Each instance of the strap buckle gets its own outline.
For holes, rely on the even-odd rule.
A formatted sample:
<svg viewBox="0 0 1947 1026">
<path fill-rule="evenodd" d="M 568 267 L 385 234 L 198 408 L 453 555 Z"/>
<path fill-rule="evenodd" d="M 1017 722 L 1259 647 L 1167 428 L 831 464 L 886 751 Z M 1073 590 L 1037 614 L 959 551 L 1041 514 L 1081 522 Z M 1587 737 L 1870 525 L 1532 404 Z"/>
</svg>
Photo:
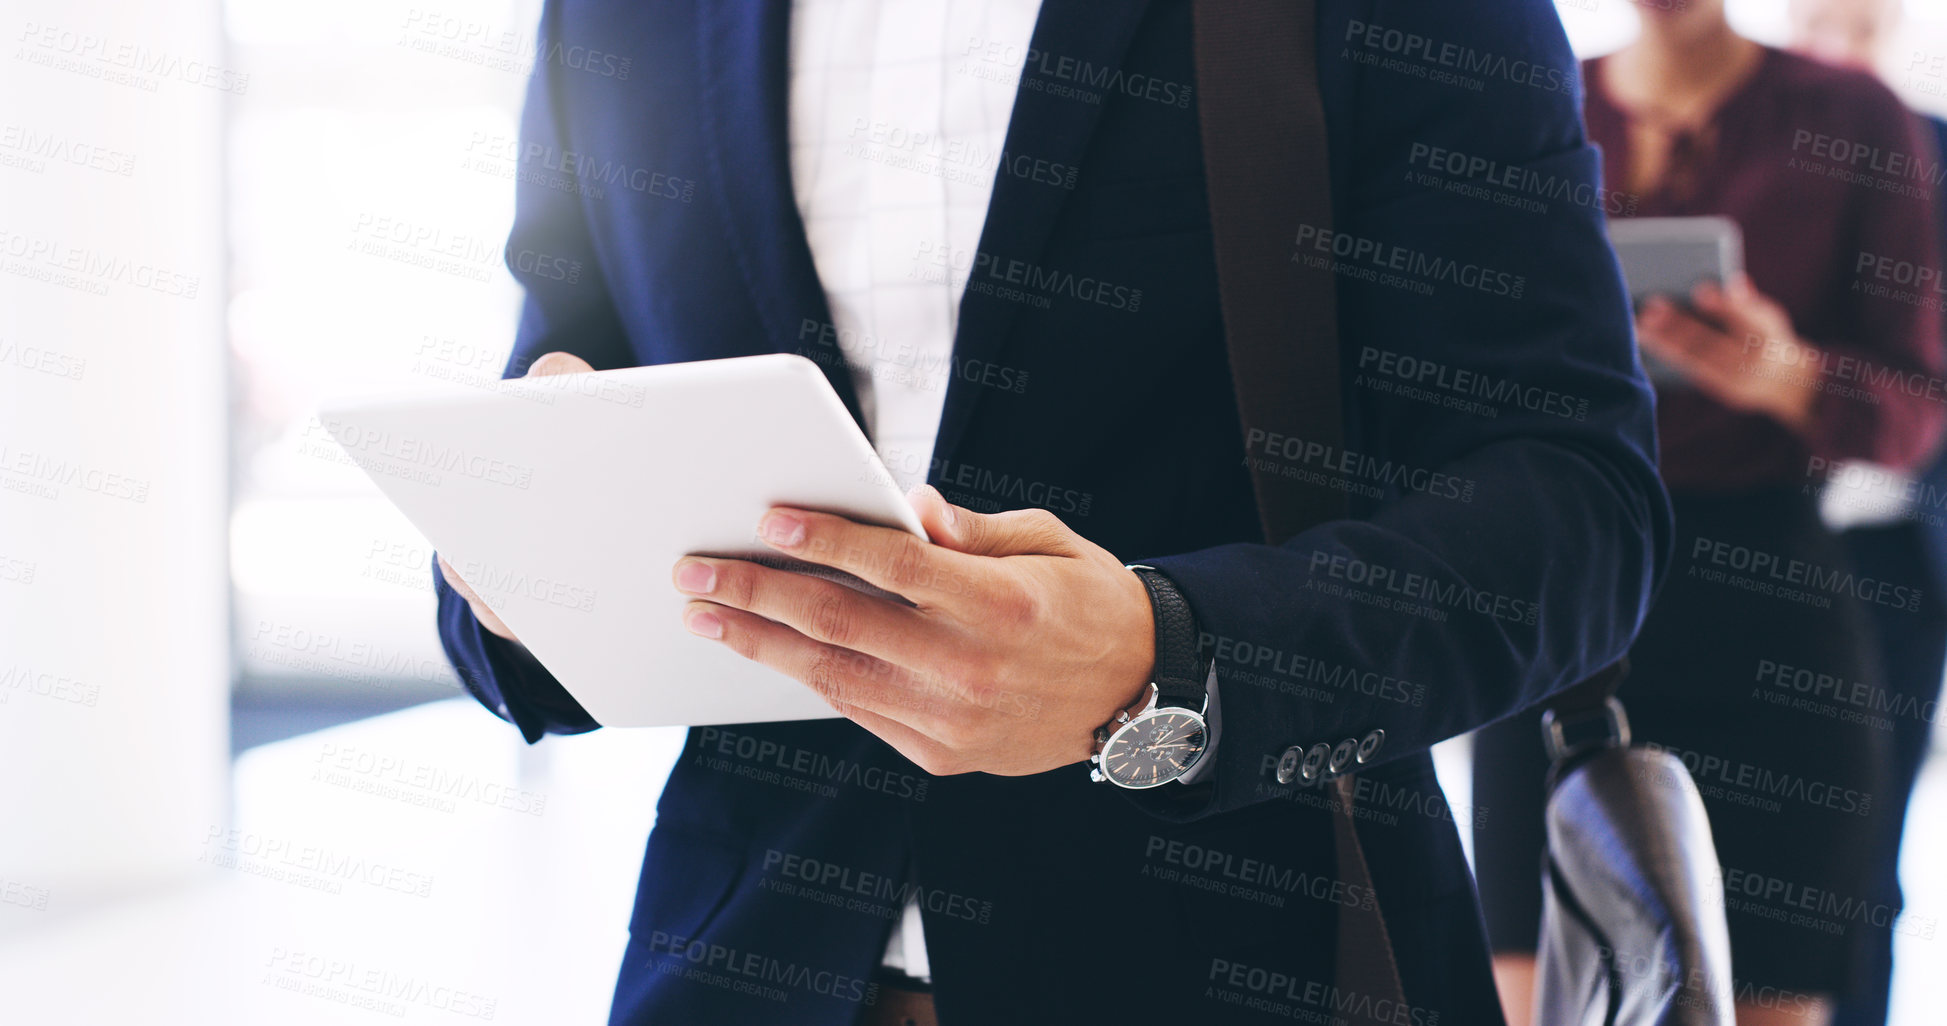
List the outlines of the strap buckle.
<svg viewBox="0 0 1947 1026">
<path fill-rule="evenodd" d="M 1610 695 L 1601 705 L 1570 710 L 1547 709 L 1542 716 L 1543 744 L 1552 763 L 1561 763 L 1600 748 L 1629 746 L 1631 738 L 1630 727 L 1622 702 Z"/>
</svg>

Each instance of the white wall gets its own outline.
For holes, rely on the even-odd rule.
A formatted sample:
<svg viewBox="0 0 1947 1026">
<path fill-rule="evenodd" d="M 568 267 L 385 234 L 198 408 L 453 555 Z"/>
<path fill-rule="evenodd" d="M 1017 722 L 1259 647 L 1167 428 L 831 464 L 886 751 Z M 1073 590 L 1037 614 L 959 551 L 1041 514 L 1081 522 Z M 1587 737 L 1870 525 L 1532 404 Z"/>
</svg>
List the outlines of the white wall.
<svg viewBox="0 0 1947 1026">
<path fill-rule="evenodd" d="M 224 71 L 216 0 L 0 0 L 0 932 L 41 925 L 115 895 L 194 875 L 206 835 L 226 821 L 228 652 L 225 571 L 226 473 L 220 122 L 229 79 Z"/>
<path fill-rule="evenodd" d="M 1916 109 L 1933 114 L 1947 114 L 1947 84 L 1934 61 L 1947 51 L 1947 0 L 1902 0 L 1900 25 L 1884 43 L 1878 67 L 1883 80 Z M 1639 17 L 1629 0 L 1556 0 L 1556 8 L 1578 57 L 1587 58 L 1611 52 L 1629 43 L 1638 32 Z M 1770 45 L 1785 45 L 1789 38 L 1788 0 L 1726 0 L 1727 11 L 1736 30 Z"/>
</svg>

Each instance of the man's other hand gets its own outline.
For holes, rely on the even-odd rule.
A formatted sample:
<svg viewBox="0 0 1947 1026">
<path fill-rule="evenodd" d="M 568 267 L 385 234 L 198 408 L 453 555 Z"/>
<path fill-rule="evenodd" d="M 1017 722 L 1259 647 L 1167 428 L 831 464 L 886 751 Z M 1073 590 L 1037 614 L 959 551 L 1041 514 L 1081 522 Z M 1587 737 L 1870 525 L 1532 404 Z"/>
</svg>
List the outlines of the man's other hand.
<svg viewBox="0 0 1947 1026">
<path fill-rule="evenodd" d="M 497 636 L 510 641 L 519 642 L 514 634 L 476 592 L 442 556 L 436 556 L 438 567 L 447 584 L 468 603 L 470 610 L 485 629 Z M 562 374 L 590 372 L 595 369 L 581 358 L 571 353 L 557 351 L 546 354 L 533 361 L 523 377 L 544 377 Z"/>
<path fill-rule="evenodd" d="M 1120 561 L 1040 508 L 985 515 L 950 504 L 932 487 L 921 486 L 909 496 L 933 544 L 898 529 L 871 526 L 826 513 L 774 507 L 758 525 L 758 537 L 778 552 L 852 574 L 913 604 L 873 597 L 839 583 L 735 559 L 686 556 L 672 568 L 675 587 L 693 598 L 681 612 L 687 629 L 808 684 L 840 712 L 883 739 L 929 773 L 1033 774 L 1080 761 L 1092 754 L 1094 729 L 1145 697 L 1154 661 L 1154 619 L 1146 588 Z"/>
</svg>

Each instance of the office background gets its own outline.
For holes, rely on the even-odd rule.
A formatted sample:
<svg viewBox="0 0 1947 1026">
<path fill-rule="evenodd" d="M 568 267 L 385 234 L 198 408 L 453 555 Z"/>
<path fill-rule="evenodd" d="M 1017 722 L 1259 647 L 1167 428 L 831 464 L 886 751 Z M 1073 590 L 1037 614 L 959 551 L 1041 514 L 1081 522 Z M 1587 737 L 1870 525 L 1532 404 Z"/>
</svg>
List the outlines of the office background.
<svg viewBox="0 0 1947 1026">
<path fill-rule="evenodd" d="M 675 731 L 604 732 L 532 747 L 463 697 L 432 632 L 429 548 L 320 432 L 310 413 L 325 395 L 411 381 L 491 382 L 504 363 L 520 296 L 499 260 L 511 213 L 518 105 L 533 49 L 538 0 L 349 0 L 325 5 L 273 0 L 0 0 L 0 510 L 0 1023 L 449 1021 L 602 1022 L 654 799 L 681 738 Z M 1896 1023 L 1932 1023 L 1947 1002 L 1947 830 L 1947 761 L 1935 756 L 1922 780 L 1906 852 L 1909 916 L 1899 936 Z M 1887 79 L 1917 108 L 1947 112 L 1947 0 L 1906 0 L 1907 25 L 1888 52 Z M 1561 0 L 1560 10 L 1580 53 L 1607 52 L 1635 31 L 1627 0 Z M 1732 0 L 1733 20 L 1760 40 L 1783 37 L 1783 0 Z M 1465 775 L 1452 774 L 1453 801 L 1466 806 Z"/>
</svg>

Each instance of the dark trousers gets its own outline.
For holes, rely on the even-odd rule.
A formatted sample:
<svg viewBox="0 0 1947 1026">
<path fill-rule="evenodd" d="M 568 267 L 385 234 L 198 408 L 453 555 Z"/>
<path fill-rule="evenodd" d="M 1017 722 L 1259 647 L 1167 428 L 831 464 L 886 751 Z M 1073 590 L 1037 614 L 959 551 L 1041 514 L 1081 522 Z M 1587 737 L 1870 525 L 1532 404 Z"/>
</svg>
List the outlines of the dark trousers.
<svg viewBox="0 0 1947 1026">
<path fill-rule="evenodd" d="M 1929 580 L 1919 616 L 1872 606 L 1885 688 L 1901 703 L 1902 715 L 1892 716 L 1890 776 L 1872 825 L 1879 838 L 1872 855 L 1872 878 L 1880 901 L 1898 909 L 1902 901 L 1898 878 L 1898 855 L 1911 793 L 1928 751 L 1942 687 L 1943 669 L 1947 662 L 1947 602 L 1943 602 L 1938 581 Z M 1854 565 L 1861 574 L 1882 579 L 1912 579 L 1919 567 L 1932 566 L 1919 525 L 1907 524 L 1854 530 L 1845 535 Z M 1861 990 L 1838 1004 L 1833 1026 L 1881 1026 L 1887 1019 L 1893 958 L 1893 930 L 1873 933 L 1870 971 Z"/>
</svg>

